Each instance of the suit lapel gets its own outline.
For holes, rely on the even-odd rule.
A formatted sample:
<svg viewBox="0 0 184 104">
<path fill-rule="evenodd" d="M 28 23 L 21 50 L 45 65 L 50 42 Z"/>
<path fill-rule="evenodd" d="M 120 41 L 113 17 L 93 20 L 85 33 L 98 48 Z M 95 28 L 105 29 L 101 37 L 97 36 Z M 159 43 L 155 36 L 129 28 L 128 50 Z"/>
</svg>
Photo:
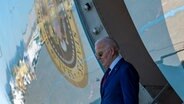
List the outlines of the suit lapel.
<svg viewBox="0 0 184 104">
<path fill-rule="evenodd" d="M 104 91 L 106 87 L 107 87 L 110 82 L 110 81 L 112 78 L 120 68 L 118 68 L 122 65 L 121 64 L 125 62 L 123 58 L 118 61 L 120 62 L 118 62 L 110 73 L 110 74 L 106 80 L 107 81 L 103 84 L 105 85 L 102 85 L 102 80 L 101 83 L 101 89 L 100 87 L 101 91 L 100 89 L 102 96 L 104 95 Z M 102 79 L 103 81 L 103 78 Z"/>
<path fill-rule="evenodd" d="M 100 89 L 102 96 L 104 95 L 104 91 L 108 85 L 111 81 L 111 80 L 116 73 L 119 69 L 119 67 L 120 67 L 123 62 L 124 64 L 124 59 L 123 58 L 118 61 L 120 62 L 118 62 L 110 73 L 110 74 L 103 85 L 102 84 L 102 80 L 101 83 Z M 103 78 L 102 79 L 103 81 Z"/>
<path fill-rule="evenodd" d="M 119 61 L 115 66 L 111 72 L 107 80 L 108 83 L 109 81 L 108 80 L 112 78 L 114 75 L 115 73 L 116 75 L 116 73 L 120 68 L 118 67 L 120 67 L 123 62 L 124 64 L 124 59 L 123 58 L 119 60 Z"/>
</svg>

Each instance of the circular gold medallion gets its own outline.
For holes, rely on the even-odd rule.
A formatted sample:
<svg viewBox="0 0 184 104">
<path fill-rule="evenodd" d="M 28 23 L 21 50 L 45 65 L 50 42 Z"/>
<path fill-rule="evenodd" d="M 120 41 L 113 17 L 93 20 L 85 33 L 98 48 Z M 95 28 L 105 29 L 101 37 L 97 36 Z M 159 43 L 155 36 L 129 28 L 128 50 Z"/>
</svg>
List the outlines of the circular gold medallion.
<svg viewBox="0 0 184 104">
<path fill-rule="evenodd" d="M 45 44 L 52 59 L 61 73 L 65 76 L 64 77 L 77 87 L 85 87 L 87 84 L 88 77 L 87 72 L 87 68 L 84 54 L 80 38 L 79 33 L 77 29 L 71 8 L 72 6 L 70 2 L 66 0 L 62 2 L 58 2 L 57 0 L 38 0 L 36 3 L 36 9 L 38 18 L 37 20 L 40 27 L 41 32 L 41 36 L 44 41 L 45 38 Z"/>
</svg>

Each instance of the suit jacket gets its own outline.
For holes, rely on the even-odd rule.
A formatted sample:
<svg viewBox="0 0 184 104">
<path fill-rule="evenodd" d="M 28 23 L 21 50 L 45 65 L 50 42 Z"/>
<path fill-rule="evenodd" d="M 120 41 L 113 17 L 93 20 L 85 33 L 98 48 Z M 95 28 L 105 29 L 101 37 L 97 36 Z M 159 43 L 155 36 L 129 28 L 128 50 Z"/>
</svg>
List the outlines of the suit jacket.
<svg viewBox="0 0 184 104">
<path fill-rule="evenodd" d="M 103 85 L 102 86 L 102 81 L 101 84 L 100 92 L 101 94 L 101 104 L 138 104 L 139 86 L 139 76 L 135 68 L 131 64 L 127 62 L 122 58 L 115 66 L 113 70 L 111 72 Z"/>
</svg>

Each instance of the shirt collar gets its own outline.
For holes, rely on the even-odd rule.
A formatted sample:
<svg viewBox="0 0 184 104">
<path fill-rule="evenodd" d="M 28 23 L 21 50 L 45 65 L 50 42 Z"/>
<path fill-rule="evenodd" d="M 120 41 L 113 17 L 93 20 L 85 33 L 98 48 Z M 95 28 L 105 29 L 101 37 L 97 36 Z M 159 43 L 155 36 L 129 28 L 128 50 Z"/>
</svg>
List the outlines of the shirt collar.
<svg viewBox="0 0 184 104">
<path fill-rule="evenodd" d="M 111 72 L 115 66 L 119 61 L 122 57 L 121 55 L 118 55 L 115 59 L 111 64 L 109 68 L 111 69 Z"/>
</svg>

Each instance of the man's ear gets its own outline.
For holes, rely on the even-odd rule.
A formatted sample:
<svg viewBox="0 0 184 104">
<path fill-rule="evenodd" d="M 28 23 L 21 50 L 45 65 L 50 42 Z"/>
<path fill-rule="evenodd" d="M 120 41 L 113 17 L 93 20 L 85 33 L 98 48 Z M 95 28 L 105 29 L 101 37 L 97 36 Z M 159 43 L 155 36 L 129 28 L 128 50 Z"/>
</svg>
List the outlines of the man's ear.
<svg viewBox="0 0 184 104">
<path fill-rule="evenodd" d="M 114 48 L 110 48 L 110 52 L 111 56 L 114 56 L 115 55 L 115 51 Z"/>
</svg>

